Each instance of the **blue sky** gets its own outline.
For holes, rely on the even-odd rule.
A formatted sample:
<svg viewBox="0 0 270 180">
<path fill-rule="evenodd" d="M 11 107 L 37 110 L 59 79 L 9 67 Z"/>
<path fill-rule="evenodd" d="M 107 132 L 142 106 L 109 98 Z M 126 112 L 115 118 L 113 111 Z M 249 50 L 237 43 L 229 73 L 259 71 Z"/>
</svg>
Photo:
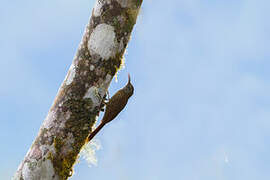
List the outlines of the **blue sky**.
<svg viewBox="0 0 270 180">
<path fill-rule="evenodd" d="M 221 0 L 217 1 L 211 0 L 200 1 L 196 0 L 145 0 L 125 56 L 126 62 L 125 68 L 120 71 L 117 84 L 114 80 L 110 87 L 110 95 L 126 84 L 128 71 L 131 75 L 136 90 L 127 107 L 114 122 L 108 125 L 97 137 L 103 147 L 95 153 L 99 164 L 90 168 L 83 159 L 75 167 L 75 173 L 71 180 L 105 179 L 120 180 L 153 180 L 176 179 L 199 180 L 230 180 L 239 179 L 252 180 L 256 179 L 265 180 L 270 179 L 269 167 L 270 131 L 270 77 L 269 69 L 270 46 L 269 1 L 265 0 Z M 11 1 L 3 0 L 0 9 L 0 51 L 1 55 L 0 66 L 0 104 L 1 124 L 0 129 L 1 149 L 0 179 L 8 179 L 13 175 L 34 139 L 43 120 L 72 61 L 95 0 L 21 1 Z"/>
</svg>

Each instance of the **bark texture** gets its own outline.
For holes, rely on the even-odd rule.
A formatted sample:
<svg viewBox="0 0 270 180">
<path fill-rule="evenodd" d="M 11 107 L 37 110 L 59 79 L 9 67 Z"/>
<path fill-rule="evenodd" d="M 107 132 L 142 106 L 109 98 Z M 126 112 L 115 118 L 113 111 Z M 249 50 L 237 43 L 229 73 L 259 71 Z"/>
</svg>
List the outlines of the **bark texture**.
<svg viewBox="0 0 270 180">
<path fill-rule="evenodd" d="M 78 157 L 79 152 L 86 142 L 87 138 L 90 133 L 99 113 L 102 102 L 112 78 L 120 67 L 122 63 L 122 59 L 140 8 L 142 0 L 97 0 L 90 19 L 75 57 L 66 77 L 60 88 L 52 106 L 49 111 L 47 116 L 40 129 L 39 133 L 14 176 L 13 179 L 18 180 L 64 180 L 71 176 L 73 172 L 73 167 Z"/>
</svg>

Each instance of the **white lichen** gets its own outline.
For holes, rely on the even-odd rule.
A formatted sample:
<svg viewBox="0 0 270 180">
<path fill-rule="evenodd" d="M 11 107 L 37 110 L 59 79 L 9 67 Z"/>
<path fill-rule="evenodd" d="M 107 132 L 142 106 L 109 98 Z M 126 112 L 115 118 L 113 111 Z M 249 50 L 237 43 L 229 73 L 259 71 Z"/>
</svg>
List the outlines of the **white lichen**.
<svg viewBox="0 0 270 180">
<path fill-rule="evenodd" d="M 92 140 L 83 147 L 81 153 L 80 151 L 80 156 L 87 161 L 89 166 L 93 165 L 97 165 L 96 151 L 100 149 L 101 147 L 100 142 L 95 139 Z"/>
<path fill-rule="evenodd" d="M 112 79 L 112 76 L 109 74 L 107 74 L 105 79 L 100 86 L 99 91 L 100 96 L 103 97 L 105 94 L 109 86 Z"/>
<path fill-rule="evenodd" d="M 42 126 L 42 128 L 44 128 L 48 129 L 52 127 L 53 126 L 54 126 L 53 120 L 54 121 L 56 119 L 56 115 L 55 111 L 51 110 L 48 112 L 48 114 L 45 120 L 44 121 L 44 122 Z"/>
<path fill-rule="evenodd" d="M 104 59 L 106 60 L 110 58 L 110 57 L 114 57 L 117 51 L 119 45 L 117 41 L 113 26 L 106 24 L 99 24 L 93 31 L 90 36 L 88 43 L 88 48 L 92 56 L 93 55 L 97 54 L 100 56 Z"/>
<path fill-rule="evenodd" d="M 124 46 L 124 41 L 123 43 L 124 38 L 121 38 L 120 44 L 119 45 L 118 52 L 121 52 L 123 50 Z"/>
<path fill-rule="evenodd" d="M 92 100 L 93 104 L 93 108 L 99 105 L 101 101 L 102 98 L 101 97 L 98 93 L 99 92 L 97 87 L 93 86 L 91 87 L 90 87 L 86 93 L 83 98 L 86 99 L 86 98 L 90 98 Z"/>
<path fill-rule="evenodd" d="M 25 180 L 49 180 L 47 179 L 55 180 L 59 178 L 55 175 L 55 173 L 54 168 L 52 163 L 51 160 L 47 159 L 45 161 L 41 160 L 37 161 L 33 159 L 30 160 L 32 161 L 25 162 L 25 163 L 22 169 L 22 178 Z"/>
<path fill-rule="evenodd" d="M 42 151 L 42 156 L 44 156 L 49 152 L 53 153 L 54 155 L 55 151 L 56 153 L 54 145 L 50 145 L 44 144 L 45 145 L 40 145 L 39 149 Z"/>
<path fill-rule="evenodd" d="M 55 177 L 55 173 L 53 165 L 50 159 L 46 159 L 43 163 L 42 161 L 41 171 L 41 175 L 40 179 L 43 180 L 54 179 L 58 179 L 56 175 Z"/>
<path fill-rule="evenodd" d="M 32 159 L 40 159 L 42 156 L 42 151 L 40 150 L 38 145 L 32 145 L 31 152 L 30 152 L 28 157 L 30 157 Z M 45 138 L 45 135 L 44 136 Z"/>
<path fill-rule="evenodd" d="M 40 168 L 35 167 L 37 166 L 37 163 L 35 162 L 25 162 L 23 167 L 22 170 L 22 178 L 25 179 L 30 180 L 34 180 L 38 178 L 38 171 L 40 171 Z"/>
<path fill-rule="evenodd" d="M 66 85 L 70 85 L 73 81 L 74 78 L 76 74 L 76 69 L 73 63 L 72 63 L 69 70 L 66 80 Z"/>
<path fill-rule="evenodd" d="M 99 106 L 107 90 L 112 79 L 112 76 L 108 74 L 107 74 L 105 78 L 106 79 L 100 79 L 100 85 L 99 83 L 98 87 L 94 86 L 90 87 L 83 97 L 84 99 L 89 98 L 91 99 L 93 103 L 93 107 L 92 108 Z"/>
<path fill-rule="evenodd" d="M 94 65 L 90 65 L 90 71 L 93 71 L 95 67 Z"/>
<path fill-rule="evenodd" d="M 72 133 L 68 133 L 67 137 L 65 139 L 65 143 L 62 150 L 61 151 L 62 154 L 65 155 L 66 155 L 70 152 L 74 151 L 74 149 L 73 145 L 75 141 L 74 137 Z"/>
<path fill-rule="evenodd" d="M 101 15 L 102 6 L 104 5 L 104 0 L 96 0 L 95 7 L 94 5 L 93 15 L 96 16 L 96 17 Z"/>
</svg>

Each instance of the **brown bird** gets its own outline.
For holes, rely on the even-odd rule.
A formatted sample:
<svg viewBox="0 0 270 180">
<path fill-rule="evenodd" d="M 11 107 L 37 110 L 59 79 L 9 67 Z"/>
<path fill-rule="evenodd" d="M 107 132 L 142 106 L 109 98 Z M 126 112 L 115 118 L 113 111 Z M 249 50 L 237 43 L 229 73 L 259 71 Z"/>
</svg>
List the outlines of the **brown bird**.
<svg viewBox="0 0 270 180">
<path fill-rule="evenodd" d="M 133 95 L 134 89 L 134 88 L 130 81 L 130 75 L 128 75 L 128 82 L 125 87 L 124 87 L 118 91 L 109 99 L 108 103 L 106 103 L 106 107 L 104 115 L 98 127 L 89 135 L 88 140 L 89 141 L 102 129 L 104 125 L 110 122 L 123 110 L 127 103 L 129 98 Z"/>
</svg>

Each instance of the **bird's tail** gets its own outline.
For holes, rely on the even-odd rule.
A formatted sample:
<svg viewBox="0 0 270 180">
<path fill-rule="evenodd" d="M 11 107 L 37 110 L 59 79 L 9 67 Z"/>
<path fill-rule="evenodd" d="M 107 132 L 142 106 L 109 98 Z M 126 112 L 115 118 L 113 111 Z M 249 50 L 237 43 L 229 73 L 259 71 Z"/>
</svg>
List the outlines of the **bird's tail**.
<svg viewBox="0 0 270 180">
<path fill-rule="evenodd" d="M 87 142 L 91 141 L 96 134 L 101 130 L 106 123 L 102 122 L 98 125 L 98 126 L 88 137 Z"/>
</svg>

